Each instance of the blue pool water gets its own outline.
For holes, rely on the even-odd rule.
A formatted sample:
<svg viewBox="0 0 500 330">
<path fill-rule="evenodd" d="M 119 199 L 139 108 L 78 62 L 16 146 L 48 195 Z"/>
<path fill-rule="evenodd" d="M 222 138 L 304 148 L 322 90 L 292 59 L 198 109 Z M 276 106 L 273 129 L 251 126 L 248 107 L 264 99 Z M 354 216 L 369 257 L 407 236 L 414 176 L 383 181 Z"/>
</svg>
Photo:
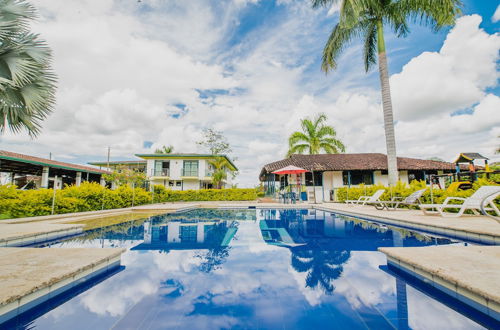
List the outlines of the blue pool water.
<svg viewBox="0 0 500 330">
<path fill-rule="evenodd" d="M 11 322 L 8 328 L 29 329 L 249 329 L 467 329 L 482 328 L 482 318 L 467 313 L 445 299 L 440 300 L 438 293 L 428 292 L 387 269 L 385 255 L 377 251 L 379 247 L 402 246 L 406 247 L 445 244 L 465 244 L 454 240 L 368 222 L 327 212 L 311 210 L 196 210 L 180 214 L 156 216 L 87 232 L 82 236 L 51 244 L 47 248 L 96 247 L 122 247 L 127 249 L 122 258 L 123 268 L 85 285 Z"/>
</svg>

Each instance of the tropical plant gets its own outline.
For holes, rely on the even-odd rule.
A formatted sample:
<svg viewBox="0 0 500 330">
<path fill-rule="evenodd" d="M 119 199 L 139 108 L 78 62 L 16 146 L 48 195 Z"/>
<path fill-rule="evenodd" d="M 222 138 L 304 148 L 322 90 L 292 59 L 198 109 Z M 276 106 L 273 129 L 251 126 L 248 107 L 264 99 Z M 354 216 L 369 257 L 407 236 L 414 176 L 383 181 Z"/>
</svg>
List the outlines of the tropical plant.
<svg viewBox="0 0 500 330">
<path fill-rule="evenodd" d="M 322 150 L 329 154 L 343 152 L 345 151 L 345 146 L 340 140 L 336 138 L 336 132 L 334 128 L 325 124 L 327 117 L 325 114 L 318 114 L 314 119 L 306 118 L 301 120 L 302 132 L 296 131 L 289 138 L 289 149 L 287 157 L 295 153 L 303 153 L 307 152 L 310 154 L 318 154 Z"/>
<path fill-rule="evenodd" d="M 41 123 L 53 110 L 55 103 L 56 77 L 51 68 L 51 52 L 46 43 L 35 34 L 31 33 L 29 27 L 36 15 L 35 8 L 24 0 L 0 0 L 0 129 L 3 133 L 7 127 L 13 132 L 17 133 L 24 129 L 32 136 L 36 136 L 40 131 Z"/>
<path fill-rule="evenodd" d="M 227 170 L 228 170 L 232 169 L 228 161 L 225 157 L 217 157 L 215 158 L 207 161 L 214 168 L 214 172 L 212 174 L 212 184 L 218 189 L 220 189 L 222 185 L 223 180 L 227 180 Z"/>
<path fill-rule="evenodd" d="M 389 83 L 388 68 L 384 37 L 384 24 L 392 29 L 397 37 L 405 37 L 409 32 L 409 21 L 430 26 L 436 31 L 444 26 L 453 24 L 456 16 L 460 13 L 461 0 L 436 0 L 432 1 L 426 0 L 311 0 L 313 8 L 341 3 L 339 22 L 335 25 L 323 50 L 322 68 L 326 73 L 331 69 L 336 69 L 338 58 L 350 41 L 357 37 L 361 37 L 364 42 L 363 53 L 365 69 L 367 73 L 371 67 L 376 64 L 378 55 L 378 62 L 381 87 L 388 163 L 389 185 L 395 185 L 398 179 L 396 148 L 393 114 Z"/>
<path fill-rule="evenodd" d="M 173 153 L 174 149 L 174 147 L 170 145 L 168 146 L 163 146 L 160 148 L 155 149 L 155 154 L 169 154 Z"/>
</svg>

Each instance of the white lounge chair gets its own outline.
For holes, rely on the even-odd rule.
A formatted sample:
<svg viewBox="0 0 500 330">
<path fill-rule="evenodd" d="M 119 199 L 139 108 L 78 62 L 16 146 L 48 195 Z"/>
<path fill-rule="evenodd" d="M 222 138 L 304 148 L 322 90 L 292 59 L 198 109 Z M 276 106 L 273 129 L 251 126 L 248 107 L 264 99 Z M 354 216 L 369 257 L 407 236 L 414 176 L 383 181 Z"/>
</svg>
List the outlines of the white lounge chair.
<svg viewBox="0 0 500 330">
<path fill-rule="evenodd" d="M 360 197 L 356 200 L 348 200 L 344 201 L 348 204 L 359 205 L 365 205 L 366 203 L 375 202 L 379 200 L 379 199 L 385 191 L 384 189 L 378 189 L 373 195 L 369 196 L 362 196 Z"/>
<path fill-rule="evenodd" d="M 497 216 L 500 216 L 500 212 L 493 200 L 500 194 L 500 186 L 481 186 L 474 194 L 467 198 L 453 197 L 447 197 L 442 204 L 423 204 L 419 205 L 420 209 L 427 215 L 434 215 L 438 214 L 444 217 L 458 217 L 464 214 L 465 210 L 471 210 L 476 215 L 480 215 L 481 205 L 484 199 L 485 211 L 491 211 L 495 212 Z M 449 204 L 453 200 L 462 200 L 464 204 Z M 451 209 L 459 209 L 458 213 L 453 213 L 444 211 Z"/>
<path fill-rule="evenodd" d="M 405 198 L 401 197 L 394 197 L 389 201 L 377 201 L 366 203 L 375 206 L 379 210 L 387 209 L 388 210 L 396 210 L 399 206 L 403 205 L 410 206 L 417 206 L 421 205 L 420 199 L 424 193 L 428 188 L 423 188 L 425 189 L 418 190 L 414 192 Z"/>
</svg>

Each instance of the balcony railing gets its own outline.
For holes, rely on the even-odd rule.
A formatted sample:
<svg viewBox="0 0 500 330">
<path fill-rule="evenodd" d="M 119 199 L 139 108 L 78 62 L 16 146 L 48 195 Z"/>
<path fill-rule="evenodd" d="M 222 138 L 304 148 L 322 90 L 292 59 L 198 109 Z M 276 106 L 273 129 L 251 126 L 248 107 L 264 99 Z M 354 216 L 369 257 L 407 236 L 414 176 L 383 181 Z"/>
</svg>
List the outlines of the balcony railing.
<svg viewBox="0 0 500 330">
<path fill-rule="evenodd" d="M 189 177 L 198 177 L 198 170 L 186 169 L 182 169 L 182 176 Z"/>
<path fill-rule="evenodd" d="M 153 176 L 166 176 L 166 177 L 170 176 L 170 172 L 169 169 L 156 169 L 151 172 L 153 172 Z"/>
</svg>

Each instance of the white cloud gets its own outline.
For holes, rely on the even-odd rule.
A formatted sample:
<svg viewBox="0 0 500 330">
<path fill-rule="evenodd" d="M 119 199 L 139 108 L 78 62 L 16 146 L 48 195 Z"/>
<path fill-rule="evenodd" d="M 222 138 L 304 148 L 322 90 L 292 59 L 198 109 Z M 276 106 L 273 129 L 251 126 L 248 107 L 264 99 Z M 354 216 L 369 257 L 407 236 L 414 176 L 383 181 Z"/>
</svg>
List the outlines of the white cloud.
<svg viewBox="0 0 500 330">
<path fill-rule="evenodd" d="M 492 20 L 493 23 L 495 23 L 499 21 L 500 21 L 500 5 L 498 5 L 491 20 Z"/>
<path fill-rule="evenodd" d="M 409 120 L 428 117 L 436 114 L 447 113 L 467 108 L 480 101 L 485 95 L 485 88 L 496 86 L 499 73 L 496 69 L 496 64 L 499 58 L 500 38 L 498 34 L 491 35 L 479 28 L 481 17 L 476 15 L 462 17 L 458 19 L 456 25 L 449 33 L 440 51 L 436 52 L 425 52 L 414 58 L 404 66 L 402 72 L 391 77 L 391 87 L 396 119 Z"/>
<path fill-rule="evenodd" d="M 46 157 L 49 152 L 58 155 L 103 159 L 108 145 L 112 147 L 112 159 L 130 158 L 133 154 L 148 151 L 142 146 L 145 141 L 153 142 L 151 149 L 163 145 L 173 145 L 178 152 L 201 151 L 196 144 L 204 127 L 212 127 L 224 131 L 233 147 L 240 173 L 237 181 L 244 186 L 256 185 L 261 165 L 284 157 L 287 147 L 287 136 L 298 127 L 301 118 L 325 111 L 350 152 L 385 152 L 385 145 L 380 98 L 375 72 L 365 76 L 360 60 L 360 46 L 356 44 L 346 50 L 338 70 L 326 77 L 319 69 L 320 52 L 337 16 L 327 16 L 327 10 L 311 10 L 309 2 L 279 1 L 280 14 L 247 28 L 241 18 L 260 1 L 229 0 L 210 3 L 203 1 L 169 1 L 151 0 L 140 2 L 115 0 L 93 1 L 35 0 L 40 10 L 40 21 L 32 28 L 47 40 L 54 52 L 54 65 L 59 77 L 57 110 L 44 124 L 44 132 L 35 141 L 24 135 L 5 134 L 2 138 L 3 149 Z M 475 15 L 460 18 L 439 52 L 425 52 L 412 59 L 401 72 L 391 77 L 397 126 L 398 151 L 401 155 L 427 157 L 438 155 L 446 159 L 465 149 L 491 154 L 499 132 L 495 120 L 484 120 L 486 116 L 494 117 L 498 96 L 490 90 L 497 85 L 498 36 L 479 29 L 480 18 Z M 451 113 L 468 107 L 475 109 L 473 113 L 450 117 Z"/>
</svg>

